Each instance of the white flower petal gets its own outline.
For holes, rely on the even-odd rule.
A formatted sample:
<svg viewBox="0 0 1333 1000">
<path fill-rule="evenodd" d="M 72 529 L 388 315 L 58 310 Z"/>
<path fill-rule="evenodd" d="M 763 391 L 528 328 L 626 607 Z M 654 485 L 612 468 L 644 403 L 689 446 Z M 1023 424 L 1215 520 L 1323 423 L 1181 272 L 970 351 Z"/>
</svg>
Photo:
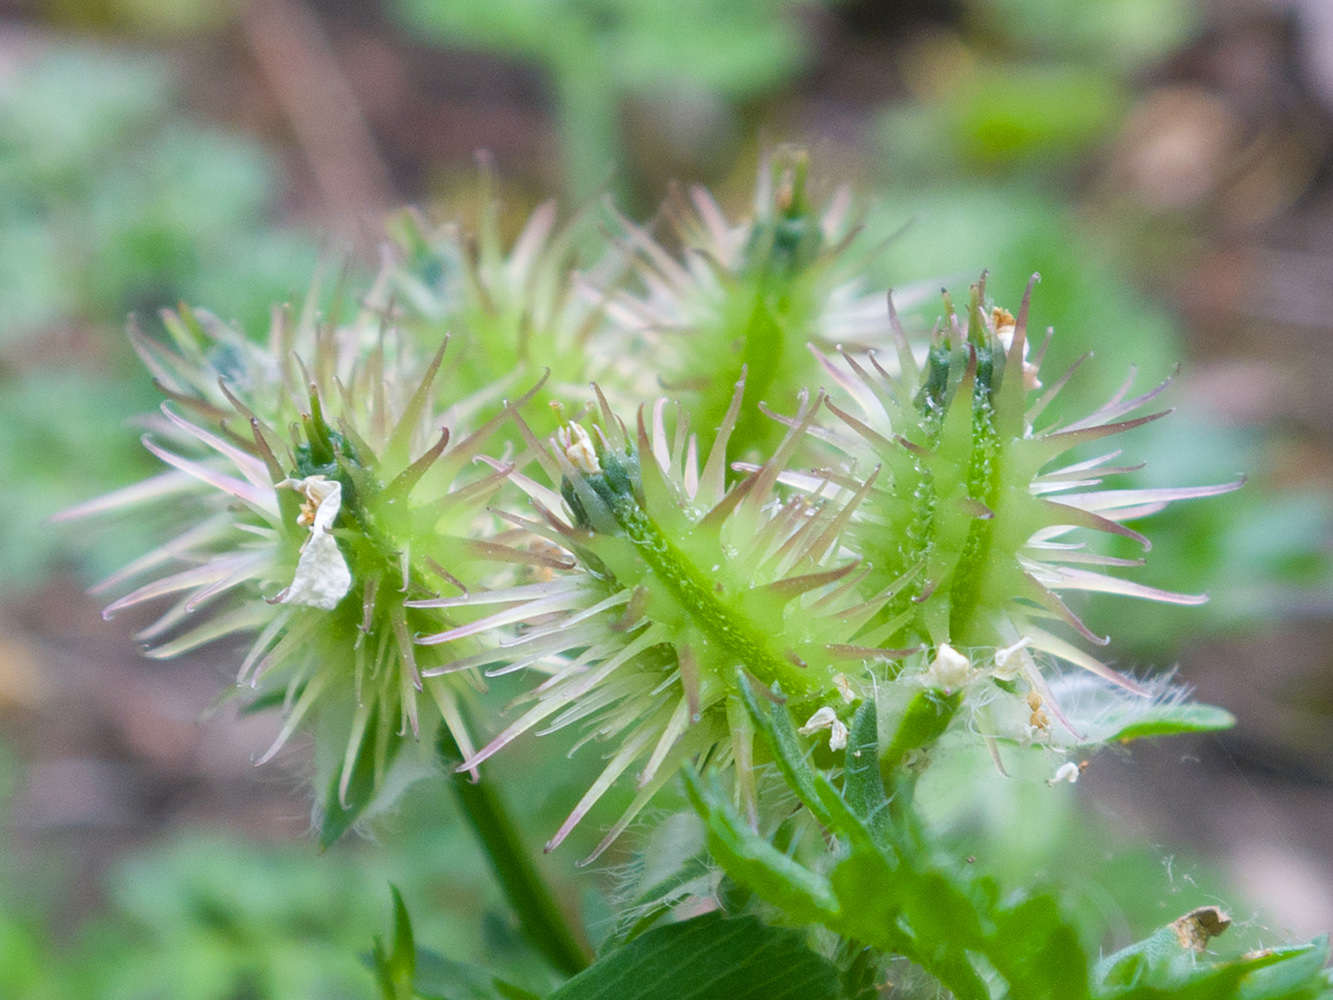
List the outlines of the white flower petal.
<svg viewBox="0 0 1333 1000">
<path fill-rule="evenodd" d="M 307 497 L 307 504 L 303 506 L 298 523 L 309 523 L 311 534 L 303 546 L 292 584 L 279 595 L 279 603 L 294 604 L 328 610 L 334 609 L 351 588 L 351 575 L 347 563 L 330 531 L 341 507 L 341 482 L 316 475 L 300 480 L 285 480 L 278 485 L 289 486 Z"/>
<path fill-rule="evenodd" d="M 1053 785 L 1062 782 L 1077 783 L 1081 770 L 1078 764 L 1071 761 L 1062 764 L 1056 771 L 1052 778 L 1048 780 L 1047 785 Z"/>
<path fill-rule="evenodd" d="M 929 687 L 950 691 L 961 687 L 969 680 L 973 673 L 972 664 L 968 658 L 945 642 L 940 646 L 936 656 L 927 670 L 922 676 L 922 681 Z"/>
<path fill-rule="evenodd" d="M 799 728 L 797 732 L 803 735 L 812 735 L 824 729 L 831 728 L 834 723 L 838 721 L 834 708 L 823 706 L 813 713 L 806 723 Z"/>
<path fill-rule="evenodd" d="M 333 610 L 351 588 L 351 575 L 346 562 L 332 535 L 322 531 L 313 532 L 302 550 L 293 582 L 283 593 L 280 603 L 308 606 L 323 610 Z"/>
</svg>

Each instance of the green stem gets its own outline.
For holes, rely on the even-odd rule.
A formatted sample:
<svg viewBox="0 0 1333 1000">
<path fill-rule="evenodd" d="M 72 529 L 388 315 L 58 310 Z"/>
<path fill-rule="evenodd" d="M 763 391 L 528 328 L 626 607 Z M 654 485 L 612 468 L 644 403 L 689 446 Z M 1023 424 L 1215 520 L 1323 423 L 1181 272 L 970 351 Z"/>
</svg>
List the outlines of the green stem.
<svg viewBox="0 0 1333 1000">
<path fill-rule="evenodd" d="M 948 694 L 930 690 L 918 692 L 909 704 L 888 748 L 880 757 L 880 769 L 886 781 L 897 778 L 906 755 L 912 750 L 928 748 L 942 735 L 957 712 L 962 702 L 961 691 Z"/>
<path fill-rule="evenodd" d="M 607 493 L 602 496 L 611 507 L 612 514 L 638 553 L 710 642 L 741 664 L 766 685 L 778 682 L 788 694 L 804 695 L 827 688 L 831 682 L 825 675 L 828 671 L 810 671 L 780 652 L 762 626 L 719 595 L 720 587 L 674 543 L 632 496 Z"/>
<path fill-rule="evenodd" d="M 569 924 L 550 889 L 543 879 L 513 820 L 492 784 L 484 782 L 472 783 L 467 774 L 456 771 L 463 757 L 452 736 L 442 725 L 436 747 L 450 775 L 450 785 L 467 821 L 472 828 L 508 901 L 518 917 L 522 929 L 531 943 L 560 972 L 572 977 L 589 965 L 589 955 L 579 936 Z"/>
</svg>

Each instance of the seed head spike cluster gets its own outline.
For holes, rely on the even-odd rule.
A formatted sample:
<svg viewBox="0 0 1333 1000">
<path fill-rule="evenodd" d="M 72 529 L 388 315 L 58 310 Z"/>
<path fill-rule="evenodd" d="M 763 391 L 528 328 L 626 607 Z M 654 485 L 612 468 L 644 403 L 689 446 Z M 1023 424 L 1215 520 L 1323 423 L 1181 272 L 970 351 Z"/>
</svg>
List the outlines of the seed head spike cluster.
<svg viewBox="0 0 1333 1000">
<path fill-rule="evenodd" d="M 811 342 L 829 349 L 836 344 L 872 346 L 887 341 L 888 326 L 881 293 L 869 294 L 861 267 L 867 255 L 846 188 L 838 189 L 820 213 L 815 209 L 807 184 L 808 163 L 804 150 L 782 148 L 760 167 L 751 219 L 733 225 L 708 190 L 693 186 L 687 198 L 675 191 L 663 210 L 683 251 L 678 258 L 666 252 L 647 231 L 622 218 L 618 220 L 639 278 L 638 286 L 618 290 L 608 305 L 609 318 L 651 352 L 663 386 L 685 406 L 705 447 L 723 419 L 742 367 L 747 368 L 747 390 L 732 441 L 731 458 L 770 452 L 782 438 L 782 428 L 763 416 L 757 405 L 760 401 L 785 402 L 819 382 L 820 374 L 805 348 Z"/>
<path fill-rule="evenodd" d="M 615 286 L 629 265 L 629 253 L 614 246 L 586 273 L 578 273 L 577 246 L 591 228 L 585 215 L 560 224 L 555 201 L 544 202 L 531 213 L 507 253 L 504 246 L 494 170 L 483 157 L 475 227 L 466 227 L 453 222 L 434 225 L 418 212 L 404 212 L 389 221 L 392 243 L 383 279 L 400 305 L 395 320 L 406 336 L 436 344 L 446 333 L 454 340 L 452 385 L 472 391 L 495 390 L 516 395 L 549 372 L 546 398 L 558 398 L 586 391 L 587 382 L 615 365 L 615 354 L 596 341 L 603 330 L 601 307 L 606 287 Z M 618 390 L 621 378 L 609 379 Z"/>
<path fill-rule="evenodd" d="M 985 308 L 985 276 L 973 289 L 964 321 L 959 319 L 946 295 L 946 319 L 933 335 L 923 365 L 917 361 L 890 301 L 898 371 L 890 374 L 873 353 L 862 359 L 844 351 L 841 365 L 815 350 L 828 373 L 854 402 L 859 415 L 828 402 L 842 429 L 823 436 L 855 467 L 873 464 L 882 471 L 850 530 L 850 545 L 875 567 L 870 579 L 898 590 L 883 614 L 894 643 L 991 651 L 999 671 L 1022 676 L 1062 714 L 1031 654 L 1042 653 L 1090 671 L 1141 696 L 1145 689 L 1051 629 L 1064 627 L 1092 645 L 1105 645 L 1070 608 L 1062 595 L 1079 591 L 1097 591 L 1178 604 L 1201 604 L 1207 596 L 1172 593 L 1107 574 L 1104 569 L 1137 566 L 1143 561 L 1099 554 L 1079 534 L 1093 532 L 1125 537 L 1148 549 L 1148 539 L 1124 524 L 1162 510 L 1171 501 L 1220 495 L 1240 487 L 1241 481 L 1212 486 L 1163 489 L 1095 489 L 1105 477 L 1134 470 L 1110 466 L 1120 451 L 1059 465 L 1059 458 L 1072 448 L 1107 438 L 1166 416 L 1169 410 L 1131 417 L 1161 394 L 1170 381 L 1130 398 L 1132 375 L 1110 401 L 1086 418 L 1035 432 L 1033 425 L 1069 378 L 1065 375 L 1039 395 L 1038 367 L 1045 347 L 1030 361 L 1027 322 L 1034 275 L 1016 317 L 1001 307 Z"/>
<path fill-rule="evenodd" d="M 1185 604 L 1203 601 L 1127 581 L 1107 571 L 1138 564 L 1085 546 L 1088 531 L 1148 542 L 1129 525 L 1176 500 L 1222 494 L 1239 484 L 1171 489 L 1099 489 L 1119 452 L 1058 464 L 1065 452 L 1162 417 L 1137 414 L 1165 388 L 1130 397 L 1130 383 L 1087 419 L 1034 430 L 1067 375 L 1046 386 L 1027 333 L 1031 284 L 1016 316 L 987 301 L 983 278 L 960 320 L 951 306 L 923 350 L 911 344 L 892 302 L 867 306 L 837 204 L 816 220 L 806 195 L 804 156 L 783 151 L 761 168 L 754 218 L 732 227 L 708 194 L 696 190 L 679 258 L 621 219 L 622 238 L 591 272 L 579 273 L 569 233 L 554 234 L 554 207 L 539 208 L 506 256 L 490 204 L 477 239 L 456 228 L 408 227 L 357 314 L 345 320 L 277 311 L 265 345 L 197 310 L 163 314 L 168 343 L 131 333 L 167 401 L 144 443 L 170 471 L 67 513 L 79 516 L 157 503 L 180 515 L 180 533 L 101 585 L 123 594 L 106 611 L 175 599 L 139 636 L 159 658 L 244 634 L 238 689 L 282 707 L 284 723 L 263 761 L 312 720 L 330 765 L 317 807 L 354 819 L 386 786 L 403 746 L 421 745 L 443 723 L 473 771 L 519 737 L 572 727 L 609 748 L 601 772 L 547 847 L 559 845 L 614 783 L 632 774 L 638 793 L 595 852 L 603 851 L 686 761 L 728 772 L 752 817 L 762 808 L 754 770 L 763 761 L 740 693 L 744 684 L 791 705 L 805 738 L 843 753 L 854 703 L 875 697 L 883 719 L 924 687 L 972 705 L 964 738 L 1059 747 L 1112 738 L 1139 709 L 1180 703 L 1179 687 L 1124 677 L 1077 642 L 1101 644 L 1067 604 L 1067 594 L 1090 590 Z M 482 672 L 516 696 L 504 722 L 487 718 Z M 644 389 L 659 373 L 668 395 L 653 400 Z M 596 400 L 579 410 L 580 388 L 595 380 Z M 851 341 L 894 354 L 890 365 Z"/>
<path fill-rule="evenodd" d="M 696 440 L 679 408 L 669 433 L 665 398 L 640 411 L 631 431 L 602 400 L 592 436 L 576 423 L 559 433 L 554 448 L 536 439 L 518 414 L 514 415 L 549 486 L 518 476 L 540 518 L 523 526 L 570 553 L 578 567 L 557 581 L 420 602 L 422 607 L 503 606 L 488 618 L 422 640 L 428 644 L 521 622 L 533 627 L 506 646 L 515 664 L 560 664 L 530 695 L 533 705 L 467 763 L 478 764 L 521 734 L 544 723 L 547 731 L 590 719 L 589 737 L 620 741 L 605 770 L 552 840 L 556 846 L 618 776 L 639 761 L 638 796 L 601 846 L 615 837 L 684 760 L 702 753 L 721 767 L 734 760 L 741 797 L 753 804 L 751 731 L 728 723 L 742 714 L 735 677 L 742 670 L 765 686 L 776 685 L 797 703 L 842 700 L 848 670 L 860 675 L 866 664 L 903 654 L 881 645 L 868 624 L 891 598 L 889 592 L 863 597 L 858 562 L 843 551 L 841 536 L 866 491 L 840 501 L 820 495 L 781 497 L 778 477 L 793 457 L 823 398 L 806 400 L 771 460 L 728 485 L 724 458 L 745 394 L 742 380 L 702 466 Z"/>
<path fill-rule="evenodd" d="M 435 400 L 446 343 L 426 355 L 385 326 L 381 310 L 367 308 L 346 325 L 276 311 L 267 345 L 256 344 L 200 310 L 163 314 L 168 344 L 132 332 L 135 346 L 167 399 L 144 442 L 172 471 L 71 512 L 68 516 L 164 502 L 190 521 L 183 532 L 98 586 L 100 591 L 151 578 L 108 606 L 106 616 L 142 603 L 175 597 L 167 612 L 137 635 L 153 657 L 168 658 L 233 635 L 253 635 L 240 663 L 237 691 L 282 704 L 286 722 L 259 762 L 270 759 L 303 721 L 317 716 L 341 744 L 333 785 L 344 803 L 359 762 L 381 781 L 404 736 L 430 735 L 442 719 L 461 746 L 472 746 L 459 702 L 476 682 L 466 674 L 439 676 L 430 669 L 476 643 L 425 649 L 413 637 L 453 623 L 445 614 L 409 607 L 406 599 L 460 591 L 479 583 L 477 568 L 491 569 L 474 539 L 510 467 L 488 468 L 472 462 L 499 422 L 496 418 L 470 435 L 451 435 L 446 425 L 472 422 L 475 406 L 464 399 L 448 413 Z"/>
</svg>

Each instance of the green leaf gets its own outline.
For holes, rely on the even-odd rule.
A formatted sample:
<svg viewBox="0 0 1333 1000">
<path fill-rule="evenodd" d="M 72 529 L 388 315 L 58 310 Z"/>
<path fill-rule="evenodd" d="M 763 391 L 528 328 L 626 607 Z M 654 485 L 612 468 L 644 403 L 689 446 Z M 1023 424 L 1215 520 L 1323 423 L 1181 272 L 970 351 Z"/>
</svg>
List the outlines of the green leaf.
<svg viewBox="0 0 1333 1000">
<path fill-rule="evenodd" d="M 397 977 L 410 982 L 415 975 L 416 957 L 415 943 L 409 915 L 401 895 L 396 886 L 391 886 L 394 906 L 394 926 L 393 949 L 389 959 L 391 972 Z"/>
<path fill-rule="evenodd" d="M 750 916 L 729 918 L 716 911 L 686 921 L 655 929 L 610 954 L 548 996 L 547 1000 L 738 1000 L 826 1000 L 839 996 L 838 971 L 830 962 L 808 948 L 801 932 L 771 928 Z"/>
<path fill-rule="evenodd" d="M 1214 957 L 1203 949 L 1211 937 L 1222 933 L 1230 923 L 1201 934 L 1196 928 L 1198 915 L 1216 912 L 1213 908 L 1201 908 L 1154 932 L 1151 936 L 1106 958 L 1094 970 L 1095 995 L 1104 1000 L 1153 1000 L 1170 997 L 1174 1000 L 1315 1000 L 1328 988 L 1323 968 L 1329 957 L 1328 937 L 1319 938 L 1307 945 L 1259 950 L 1229 959 Z"/>
<path fill-rule="evenodd" d="M 1075 927 L 1062 915 L 1053 895 L 1040 894 L 1003 901 L 993 880 L 977 876 L 968 866 L 934 851 L 910 808 L 911 780 L 898 780 L 891 800 L 881 783 L 874 708 L 864 706 L 853 720 L 843 795 L 804 758 L 786 705 L 767 706 L 742 684 L 747 705 L 797 794 L 840 842 L 836 863 L 826 876 L 790 857 L 745 823 L 715 779 L 711 784 L 687 771 L 688 790 L 709 831 L 709 847 L 728 876 L 782 911 L 788 920 L 821 923 L 845 938 L 911 959 L 962 1000 L 991 1000 L 996 972 L 1004 978 L 1010 996 L 1044 1000 L 1079 1000 L 1088 996 L 1088 963 Z M 928 697 L 913 700 L 892 744 L 898 753 L 934 740 L 951 717 L 957 701 Z"/>
<path fill-rule="evenodd" d="M 1217 731 L 1233 727 L 1236 721 L 1234 716 L 1224 709 L 1210 705 L 1186 702 L 1177 704 L 1161 704 L 1138 710 L 1134 713 L 1134 720 L 1115 732 L 1108 740 L 1126 741 L 1151 736 Z"/>
<path fill-rule="evenodd" d="M 430 950 L 417 949 L 409 915 L 398 889 L 391 885 L 394 905 L 394 927 L 392 949 L 386 952 L 382 939 L 376 934 L 372 953 L 365 958 L 374 975 L 383 1000 L 537 1000 L 537 995 L 499 979 L 482 967 L 454 961 Z"/>
<path fill-rule="evenodd" d="M 1010 984 L 1013 995 L 1054 1000 L 1088 996 L 1088 961 L 1075 928 L 1060 912 L 1055 899 L 1049 895 L 1037 895 L 998 912 L 992 945 L 986 955 Z"/>
<path fill-rule="evenodd" d="M 709 848 L 715 858 L 735 881 L 780 908 L 789 918 L 810 923 L 827 923 L 836 916 L 837 904 L 826 879 L 787 856 L 745 823 L 730 806 L 729 799 L 714 782 L 707 786 L 691 767 L 684 770 L 688 794 L 707 826 Z"/>
<path fill-rule="evenodd" d="M 788 785 L 801 801 L 821 823 L 850 836 L 866 836 L 867 831 L 827 779 L 813 768 L 807 759 L 806 748 L 784 703 L 771 702 L 757 695 L 749 678 L 738 670 L 737 682 L 747 709 L 771 749 L 780 772 Z"/>
<path fill-rule="evenodd" d="M 878 726 L 876 705 L 872 699 L 867 699 L 856 712 L 851 725 L 845 754 L 844 783 L 843 793 L 848 805 L 861 820 L 874 827 L 885 819 L 888 801 L 878 763 L 877 745 L 878 739 Z"/>
<path fill-rule="evenodd" d="M 368 961 L 376 980 L 382 1000 L 412 1000 L 416 963 L 416 951 L 410 919 L 400 893 L 396 886 L 391 886 L 394 910 L 394 924 L 392 949 L 386 952 L 383 942 L 378 934 L 374 938 L 373 949 Z"/>
</svg>

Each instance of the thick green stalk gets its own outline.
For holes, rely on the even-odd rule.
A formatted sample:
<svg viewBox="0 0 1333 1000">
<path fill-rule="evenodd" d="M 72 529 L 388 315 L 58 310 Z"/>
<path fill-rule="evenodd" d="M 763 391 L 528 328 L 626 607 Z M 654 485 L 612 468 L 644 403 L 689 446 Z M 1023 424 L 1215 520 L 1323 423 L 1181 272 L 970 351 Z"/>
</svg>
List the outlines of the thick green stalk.
<svg viewBox="0 0 1333 1000">
<path fill-rule="evenodd" d="M 450 775 L 450 785 L 467 821 L 472 828 L 508 901 L 518 917 L 523 931 L 533 946 L 560 972 L 572 976 L 589 966 L 589 954 L 578 933 L 571 927 L 554 896 L 534 864 L 532 853 L 524 843 L 516 826 L 492 783 L 470 781 L 468 774 L 456 771 L 464 758 L 447 727 L 441 726 L 437 749 Z"/>
</svg>

